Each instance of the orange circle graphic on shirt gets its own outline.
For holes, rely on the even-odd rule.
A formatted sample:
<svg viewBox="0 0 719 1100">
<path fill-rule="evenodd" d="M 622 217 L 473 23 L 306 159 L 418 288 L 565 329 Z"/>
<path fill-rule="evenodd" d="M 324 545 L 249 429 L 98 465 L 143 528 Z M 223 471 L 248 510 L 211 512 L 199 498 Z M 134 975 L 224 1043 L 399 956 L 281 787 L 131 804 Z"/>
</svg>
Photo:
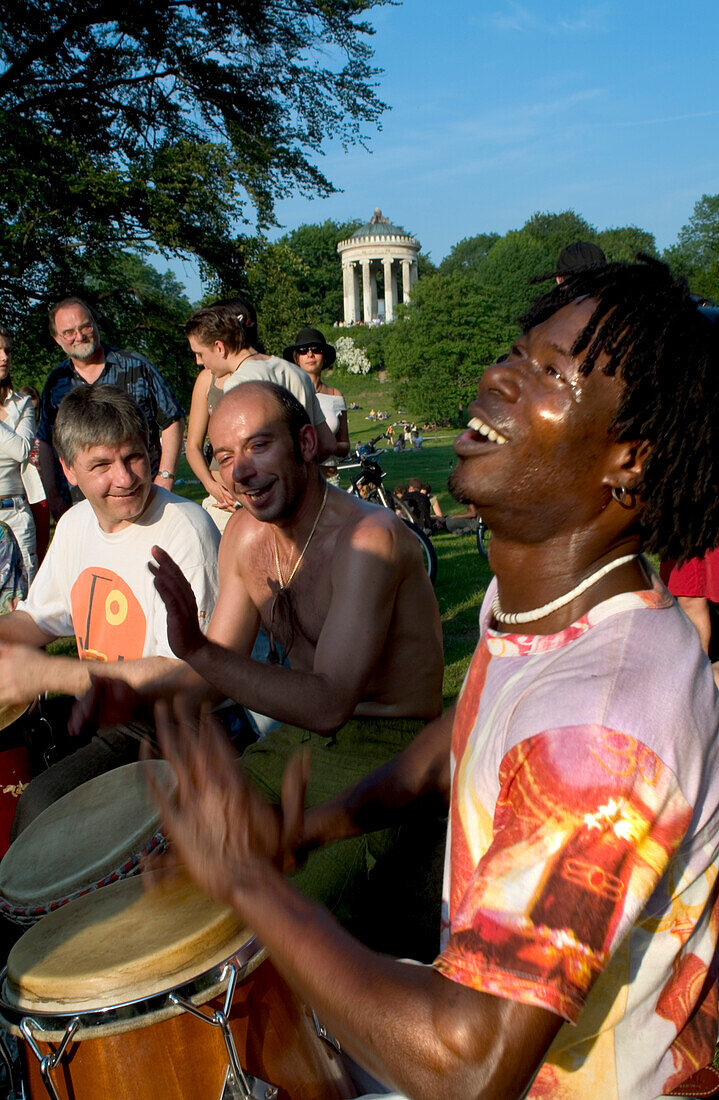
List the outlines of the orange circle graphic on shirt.
<svg viewBox="0 0 719 1100">
<path fill-rule="evenodd" d="M 147 622 L 145 613 L 138 599 L 126 581 L 112 570 L 90 566 L 79 575 L 71 590 L 72 617 L 80 658 L 110 661 L 138 659 L 143 656 Z"/>
</svg>

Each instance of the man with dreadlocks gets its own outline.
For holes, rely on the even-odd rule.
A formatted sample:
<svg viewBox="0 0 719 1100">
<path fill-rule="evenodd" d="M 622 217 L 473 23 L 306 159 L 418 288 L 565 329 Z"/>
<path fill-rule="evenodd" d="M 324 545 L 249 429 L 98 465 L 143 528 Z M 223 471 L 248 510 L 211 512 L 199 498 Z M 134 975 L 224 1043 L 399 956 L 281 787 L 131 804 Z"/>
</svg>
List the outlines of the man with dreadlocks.
<svg viewBox="0 0 719 1100">
<path fill-rule="evenodd" d="M 647 261 L 571 274 L 532 309 L 508 358 L 484 371 L 466 431 L 454 443 L 460 461 L 450 483 L 457 497 L 475 503 L 492 530 L 491 561 L 496 574 L 480 611 L 481 636 L 456 707 L 429 726 L 398 759 L 300 820 L 301 764 L 287 775 L 283 819 L 275 819 L 227 765 L 227 748 L 211 728 L 160 716 L 161 740 L 180 781 L 176 804 L 159 795 L 167 825 L 191 872 L 207 891 L 227 900 L 260 936 L 277 967 L 360 1064 L 413 1099 L 461 1097 L 647 1100 L 674 1093 L 711 1060 L 717 1036 L 717 858 L 719 842 L 719 696 L 695 632 L 641 554 L 642 548 L 679 559 L 708 550 L 719 532 L 719 374 L 715 338 L 681 284 L 660 263 Z M 300 850 L 387 824 L 432 806 L 438 797 L 450 804 L 441 951 L 431 968 L 372 954 L 336 925 L 322 908 L 299 897 L 278 868 Z M 704 1095 L 695 1079 L 688 1095 Z"/>
</svg>

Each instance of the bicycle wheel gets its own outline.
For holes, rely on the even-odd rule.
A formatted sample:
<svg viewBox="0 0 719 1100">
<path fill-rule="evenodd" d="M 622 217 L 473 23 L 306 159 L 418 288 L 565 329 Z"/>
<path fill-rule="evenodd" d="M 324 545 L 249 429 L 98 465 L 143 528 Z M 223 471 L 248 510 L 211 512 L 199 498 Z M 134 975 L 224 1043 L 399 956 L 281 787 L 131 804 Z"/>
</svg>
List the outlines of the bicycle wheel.
<svg viewBox="0 0 719 1100">
<path fill-rule="evenodd" d="M 490 543 L 491 533 L 487 525 L 480 520 L 477 528 L 476 537 L 478 553 L 486 559 L 488 559 L 489 541 Z"/>
<path fill-rule="evenodd" d="M 409 520 L 403 518 L 403 522 L 419 542 L 421 547 L 426 571 L 432 584 L 434 584 L 437 576 L 437 559 L 436 552 L 429 537 L 415 524 Z"/>
<path fill-rule="evenodd" d="M 411 524 L 414 524 L 414 515 L 408 506 L 393 494 L 389 494 L 389 498 L 391 505 L 403 520 Z"/>
</svg>

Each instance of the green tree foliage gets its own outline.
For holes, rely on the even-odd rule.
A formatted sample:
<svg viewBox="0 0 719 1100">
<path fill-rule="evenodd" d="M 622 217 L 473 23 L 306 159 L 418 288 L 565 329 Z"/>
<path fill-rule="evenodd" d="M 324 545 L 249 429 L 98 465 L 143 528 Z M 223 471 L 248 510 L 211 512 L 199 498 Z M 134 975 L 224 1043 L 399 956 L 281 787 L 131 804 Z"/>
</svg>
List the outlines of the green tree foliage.
<svg viewBox="0 0 719 1100">
<path fill-rule="evenodd" d="M 493 245 L 478 273 L 478 277 L 487 294 L 496 304 L 497 311 L 507 325 L 512 325 L 520 315 L 524 313 L 533 299 L 545 288 L 532 285 L 531 280 L 553 270 L 556 263 L 554 244 L 548 246 L 529 233 L 526 228 L 511 231 Z"/>
<path fill-rule="evenodd" d="M 309 323 L 306 319 L 306 299 L 302 289 L 308 279 L 308 265 L 286 242 L 284 238 L 274 243 L 258 239 L 248 243 L 246 253 L 246 275 L 249 294 L 257 311 L 259 336 L 267 353 L 281 356 L 283 348 L 293 342 L 298 331 Z"/>
<path fill-rule="evenodd" d="M 597 237 L 596 231 L 583 217 L 572 210 L 557 213 L 537 212 L 530 217 L 522 229 L 542 246 L 552 259 L 550 270 L 555 267 L 560 251 L 568 245 L 579 240 L 595 242 Z"/>
<path fill-rule="evenodd" d="M 484 366 L 495 359 L 498 349 L 507 347 L 517 330 L 505 321 L 481 279 L 475 274 L 456 273 L 438 274 L 418 281 L 414 288 L 411 301 L 399 307 L 397 322 L 386 327 L 383 337 L 385 360 L 391 375 L 396 402 L 414 416 L 431 421 L 452 420 L 456 415 L 458 404 L 465 404 L 473 398 Z"/>
<path fill-rule="evenodd" d="M 350 236 L 362 224 L 358 219 L 342 223 L 330 220 L 320 224 L 305 224 L 280 238 L 278 243 L 289 249 L 303 265 L 303 272 L 296 283 L 300 302 L 300 310 L 305 316 L 300 326 L 330 324 L 343 318 L 343 295 L 341 263 L 337 249 L 338 242 Z"/>
<path fill-rule="evenodd" d="M 439 271 L 443 274 L 449 274 L 456 271 L 464 272 L 480 270 L 483 263 L 492 247 L 500 238 L 499 233 L 483 233 L 470 237 L 464 238 L 455 244 L 448 255 L 440 262 Z"/>
<path fill-rule="evenodd" d="M 242 282 L 241 253 L 229 238 L 232 221 L 255 211 L 261 227 L 273 224 L 273 202 L 296 188 L 306 195 L 331 193 L 333 187 L 314 162 L 327 135 L 349 143 L 363 138 L 363 125 L 376 122 L 384 106 L 375 94 L 367 24 L 361 14 L 386 0 L 181 0 L 120 2 L 116 0 L 22 0 L 4 0 L 0 32 L 0 165 L 4 185 L 0 197 L 0 313 L 12 324 L 31 302 L 48 298 L 48 281 L 67 283 L 81 257 L 89 268 L 107 263 L 114 252 L 158 248 L 166 254 L 192 253 L 227 286 Z"/>
<path fill-rule="evenodd" d="M 109 258 L 107 266 L 95 266 L 75 273 L 74 292 L 87 301 L 96 316 L 103 340 L 110 345 L 136 350 L 147 356 L 158 368 L 187 408 L 196 375 L 196 369 L 182 328 L 192 309 L 182 287 L 171 273 L 162 274 L 137 255 L 118 253 Z M 46 308 L 36 305 L 26 315 L 21 326 L 14 334 L 14 378 L 17 384 L 31 383 L 41 390 L 48 372 L 65 357 L 49 335 Z"/>
<path fill-rule="evenodd" d="M 597 233 L 596 242 L 603 250 L 609 262 L 633 262 L 639 252 L 654 256 L 658 256 L 654 235 L 635 226 L 609 228 Z"/>
<path fill-rule="evenodd" d="M 666 251 L 663 256 L 676 273 L 686 276 L 694 293 L 719 301 L 719 195 L 703 195 L 696 204 L 688 223 L 680 231 L 676 245 Z"/>
</svg>

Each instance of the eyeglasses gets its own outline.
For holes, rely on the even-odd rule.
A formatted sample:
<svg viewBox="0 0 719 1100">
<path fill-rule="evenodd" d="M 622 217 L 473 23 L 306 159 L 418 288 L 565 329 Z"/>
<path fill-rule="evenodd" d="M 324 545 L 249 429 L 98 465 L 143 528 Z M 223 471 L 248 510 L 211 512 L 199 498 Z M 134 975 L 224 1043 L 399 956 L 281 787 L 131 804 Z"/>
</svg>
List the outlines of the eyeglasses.
<svg viewBox="0 0 719 1100">
<path fill-rule="evenodd" d="M 90 321 L 73 328 L 60 331 L 59 336 L 65 340 L 69 340 L 77 333 L 82 336 L 90 335 L 94 330 L 94 322 Z"/>
<path fill-rule="evenodd" d="M 314 352 L 316 355 L 323 354 L 323 346 L 314 342 L 313 344 L 298 346 L 296 349 L 298 355 L 304 355 L 310 352 Z"/>
</svg>

